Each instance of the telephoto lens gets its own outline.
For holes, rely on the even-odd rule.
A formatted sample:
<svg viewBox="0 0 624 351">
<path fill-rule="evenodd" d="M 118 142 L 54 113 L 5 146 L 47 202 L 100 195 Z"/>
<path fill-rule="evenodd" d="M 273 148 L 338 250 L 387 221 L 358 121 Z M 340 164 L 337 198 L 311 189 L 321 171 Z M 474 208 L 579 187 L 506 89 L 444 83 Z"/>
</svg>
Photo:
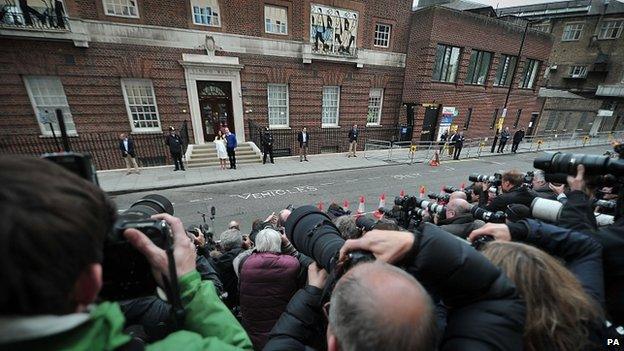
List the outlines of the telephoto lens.
<svg viewBox="0 0 624 351">
<path fill-rule="evenodd" d="M 617 202 L 613 200 L 609 201 L 610 200 L 597 200 L 593 203 L 593 207 L 595 208 L 598 207 L 606 209 L 615 209 L 617 204 Z"/>
<path fill-rule="evenodd" d="M 494 212 L 488 211 L 484 209 L 477 206 L 473 206 L 470 211 L 473 216 L 473 218 L 482 220 L 486 222 L 495 223 L 505 223 L 506 217 L 505 213 L 501 211 Z"/>
<path fill-rule="evenodd" d="M 531 213 L 532 217 L 538 219 L 546 221 L 553 223 L 557 222 L 561 213 L 563 205 L 558 201 L 546 199 L 545 198 L 535 197 L 531 204 Z"/>
<path fill-rule="evenodd" d="M 611 158 L 607 156 L 577 154 L 556 152 L 554 153 L 546 153 L 537 157 L 534 161 L 534 167 L 542 170 L 546 173 L 562 173 L 572 175 L 576 175 L 578 165 L 583 164 L 587 175 L 598 175 L 611 174 L 617 176 L 624 176 L 624 160 Z"/>
</svg>

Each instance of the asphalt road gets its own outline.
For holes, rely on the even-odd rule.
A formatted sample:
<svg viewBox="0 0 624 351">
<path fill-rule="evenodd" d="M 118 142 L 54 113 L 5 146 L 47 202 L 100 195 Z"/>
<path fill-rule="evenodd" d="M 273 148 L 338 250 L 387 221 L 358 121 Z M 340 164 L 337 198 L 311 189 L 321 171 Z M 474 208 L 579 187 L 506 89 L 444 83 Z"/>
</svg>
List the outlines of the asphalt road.
<svg viewBox="0 0 624 351">
<path fill-rule="evenodd" d="M 156 192 L 169 198 L 174 205 L 175 216 L 180 217 L 186 226 L 201 223 L 201 217 L 197 212 L 209 213 L 211 205 L 216 207 L 216 214 L 214 222 L 216 233 L 225 230 L 228 222 L 232 220 L 238 220 L 244 233 L 251 230 L 251 222 L 256 218 L 265 218 L 273 211 L 277 211 L 291 204 L 297 206 L 322 202 L 326 208 L 332 201 L 342 204 L 344 200 L 349 200 L 351 210 L 357 209 L 359 196 L 365 196 L 366 211 L 373 211 L 378 206 L 380 194 L 387 193 L 387 204 L 391 205 L 394 198 L 403 190 L 408 194 L 417 194 L 420 186 L 425 186 L 427 191 L 439 192 L 441 187 L 446 185 L 459 186 L 463 182 L 468 183 L 468 175 L 473 173 L 490 174 L 514 168 L 524 172 L 533 169 L 532 163 L 536 153 L 484 157 L 478 160 L 447 161 L 438 167 L 431 167 L 425 164 L 403 165 L 390 164 L 386 167 L 303 175 L 200 186 L 162 190 Z M 120 211 L 129 208 L 132 203 L 152 191 L 120 195 L 113 197 Z M 601 154 L 607 150 L 607 146 L 602 146 L 574 150 L 569 149 L 564 152 Z"/>
</svg>

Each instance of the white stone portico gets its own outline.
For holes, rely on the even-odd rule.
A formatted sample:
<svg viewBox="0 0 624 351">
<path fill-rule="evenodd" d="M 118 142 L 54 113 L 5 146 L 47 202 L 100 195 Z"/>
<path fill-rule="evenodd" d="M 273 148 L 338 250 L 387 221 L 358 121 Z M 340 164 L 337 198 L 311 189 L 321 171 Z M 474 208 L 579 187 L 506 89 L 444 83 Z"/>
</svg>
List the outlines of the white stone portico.
<svg viewBox="0 0 624 351">
<path fill-rule="evenodd" d="M 204 140 L 203 125 L 201 115 L 197 86 L 197 81 L 217 81 L 230 82 L 232 90 L 232 110 L 234 121 L 234 128 L 236 132 L 237 139 L 239 143 L 245 141 L 245 137 L 243 117 L 243 108 L 240 75 L 240 71 L 243 67 L 239 62 L 238 57 L 224 56 L 214 56 L 209 53 L 208 55 L 190 54 L 184 54 L 180 63 L 184 68 L 188 99 L 194 138 L 196 144 L 202 144 L 209 141 Z"/>
</svg>

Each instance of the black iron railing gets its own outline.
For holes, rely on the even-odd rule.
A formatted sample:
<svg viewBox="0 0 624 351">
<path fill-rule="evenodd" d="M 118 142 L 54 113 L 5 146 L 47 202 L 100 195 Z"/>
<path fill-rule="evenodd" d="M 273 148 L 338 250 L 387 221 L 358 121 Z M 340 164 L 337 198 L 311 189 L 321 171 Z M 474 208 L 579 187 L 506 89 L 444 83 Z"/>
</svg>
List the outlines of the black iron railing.
<svg viewBox="0 0 624 351">
<path fill-rule="evenodd" d="M 61 2 L 57 0 L 41 0 L 41 7 L 31 7 L 25 1 L 21 2 L 14 0 L 4 0 L 4 3 L 0 3 L 0 27 L 31 29 L 70 31 L 68 17 L 66 16 Z"/>
<path fill-rule="evenodd" d="M 308 127 L 307 129 L 310 136 L 309 148 L 308 152 L 312 154 L 342 152 L 348 151 L 349 145 L 348 134 L 350 127 L 334 128 Z M 299 146 L 297 137 L 300 129 L 274 129 L 270 131 L 273 136 L 274 140 L 273 148 L 277 156 L 297 155 Z M 360 127 L 360 132 L 358 140 L 358 149 L 362 150 L 367 139 L 374 139 L 392 141 L 398 140 L 400 130 L 398 126 L 386 126 L 382 127 Z M 265 127 L 251 120 L 248 120 L 249 139 L 262 149 L 262 135 Z"/>
</svg>

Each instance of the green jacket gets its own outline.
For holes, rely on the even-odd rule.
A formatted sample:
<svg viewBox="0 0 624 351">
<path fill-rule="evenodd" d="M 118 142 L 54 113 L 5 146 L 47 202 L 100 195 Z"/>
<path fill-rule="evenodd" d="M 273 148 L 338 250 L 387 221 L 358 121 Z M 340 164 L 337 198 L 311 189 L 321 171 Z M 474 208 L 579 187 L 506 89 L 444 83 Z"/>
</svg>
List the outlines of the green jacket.
<svg viewBox="0 0 624 351">
<path fill-rule="evenodd" d="M 87 313 L 64 316 L 47 316 L 0 318 L 0 350 L 114 350 L 130 341 L 130 337 L 123 333 L 124 317 L 117 303 L 103 302 Z M 194 271 L 180 278 L 181 297 L 186 313 L 184 330 L 173 333 L 164 339 L 147 346 L 146 350 L 252 350 L 252 344 L 243 328 L 219 298 L 211 281 L 202 281 L 198 272 Z M 71 327 L 64 329 L 63 325 Z"/>
</svg>

